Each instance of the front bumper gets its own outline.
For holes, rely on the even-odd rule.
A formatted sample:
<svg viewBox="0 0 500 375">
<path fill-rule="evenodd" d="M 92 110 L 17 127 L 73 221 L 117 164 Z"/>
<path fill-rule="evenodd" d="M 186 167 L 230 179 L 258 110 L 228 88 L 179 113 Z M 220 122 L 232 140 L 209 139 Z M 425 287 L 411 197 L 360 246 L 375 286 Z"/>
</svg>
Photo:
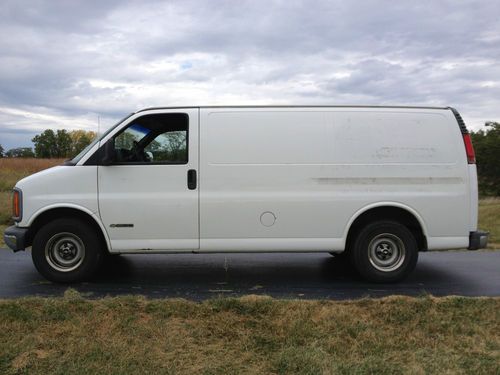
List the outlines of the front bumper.
<svg viewBox="0 0 500 375">
<path fill-rule="evenodd" d="M 470 232 L 469 241 L 469 245 L 468 250 L 475 250 L 479 249 L 486 248 L 488 242 L 489 232 L 480 231 L 476 231 L 474 232 Z"/>
<path fill-rule="evenodd" d="M 28 228 L 22 228 L 15 226 L 11 226 L 5 229 L 4 236 L 3 235 L 5 244 L 15 252 L 17 251 L 24 250 L 27 246 L 27 236 Z"/>
</svg>

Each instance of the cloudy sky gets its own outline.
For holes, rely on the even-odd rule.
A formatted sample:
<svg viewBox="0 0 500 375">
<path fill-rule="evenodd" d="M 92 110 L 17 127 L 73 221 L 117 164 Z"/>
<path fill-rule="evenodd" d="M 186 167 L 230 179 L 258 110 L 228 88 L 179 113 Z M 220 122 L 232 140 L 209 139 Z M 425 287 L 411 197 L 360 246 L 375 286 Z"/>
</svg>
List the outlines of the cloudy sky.
<svg viewBox="0 0 500 375">
<path fill-rule="evenodd" d="M 477 129 L 487 120 L 500 121 L 500 1 L 332 1 L 258 0 L 142 1 L 1 0 L 0 8 L 0 143 L 6 148 L 31 145 L 30 138 L 44 128 L 96 129 L 99 115 L 102 130 L 123 116 L 143 107 L 156 106 L 219 104 L 366 104 L 455 106 L 462 114 L 470 128 Z"/>
</svg>

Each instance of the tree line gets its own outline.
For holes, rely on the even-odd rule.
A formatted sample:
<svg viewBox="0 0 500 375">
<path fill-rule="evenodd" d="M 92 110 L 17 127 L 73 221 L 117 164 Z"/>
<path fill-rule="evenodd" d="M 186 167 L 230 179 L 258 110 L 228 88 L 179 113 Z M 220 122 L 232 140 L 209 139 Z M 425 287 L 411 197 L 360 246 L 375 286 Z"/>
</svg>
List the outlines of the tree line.
<svg viewBox="0 0 500 375">
<path fill-rule="evenodd" d="M 487 122 L 485 128 L 471 133 L 472 140 L 475 151 L 477 166 L 479 185 L 479 191 L 482 196 L 500 196 L 500 123 L 496 122 Z"/>
<path fill-rule="evenodd" d="M 75 156 L 87 146 L 96 136 L 95 132 L 90 131 L 76 130 L 71 131 L 61 130 L 54 131 L 49 128 L 33 138 L 34 148 L 16 148 L 5 151 L 0 144 L 0 157 L 25 157 L 48 158 L 71 158 Z M 479 191 L 481 195 L 487 195 L 500 196 L 500 123 L 496 122 L 486 122 L 485 128 L 471 133 L 473 143 L 476 155 L 479 184 Z"/>
<path fill-rule="evenodd" d="M 72 158 L 82 151 L 85 147 L 89 145 L 95 137 L 96 133 L 92 131 L 76 130 L 68 131 L 64 129 L 56 130 L 48 129 L 35 136 L 32 140 L 34 147 L 23 147 L 10 149 L 6 152 L 0 144 L 0 157 L 27 158 Z"/>
</svg>

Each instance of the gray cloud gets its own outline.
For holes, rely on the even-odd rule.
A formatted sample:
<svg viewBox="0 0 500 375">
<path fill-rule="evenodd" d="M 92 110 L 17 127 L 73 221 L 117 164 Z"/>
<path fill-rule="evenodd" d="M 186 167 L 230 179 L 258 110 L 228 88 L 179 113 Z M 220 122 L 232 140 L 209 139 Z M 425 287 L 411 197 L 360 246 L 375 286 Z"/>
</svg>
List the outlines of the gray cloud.
<svg viewBox="0 0 500 375">
<path fill-rule="evenodd" d="M 470 127 L 477 128 L 487 120 L 500 120 L 498 101 L 500 94 L 500 3 L 490 1 L 423 1 L 419 2 L 361 1 L 356 3 L 341 1 L 100 1 L 32 1 L 22 2 L 6 0 L 0 4 L 0 107 L 0 142 L 9 147 L 29 144 L 29 135 L 46 127 L 95 128 L 98 113 L 105 127 L 128 112 L 147 106 L 167 105 L 287 103 L 298 104 L 378 104 L 453 105 L 460 110 Z"/>
</svg>

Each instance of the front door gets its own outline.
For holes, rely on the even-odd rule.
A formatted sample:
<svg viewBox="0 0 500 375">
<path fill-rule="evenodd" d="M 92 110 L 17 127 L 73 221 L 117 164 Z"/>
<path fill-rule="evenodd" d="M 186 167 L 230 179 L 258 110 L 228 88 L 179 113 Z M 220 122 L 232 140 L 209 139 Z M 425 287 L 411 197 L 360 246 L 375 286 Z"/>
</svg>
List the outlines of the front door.
<svg viewBox="0 0 500 375">
<path fill-rule="evenodd" d="M 191 251 L 199 248 L 199 220 L 197 175 L 198 171 L 198 109 L 158 110 L 133 115 L 127 125 L 113 136 L 115 151 L 114 161 L 110 166 L 98 166 L 99 212 L 111 241 L 112 251 L 124 252 L 166 250 Z"/>
</svg>

